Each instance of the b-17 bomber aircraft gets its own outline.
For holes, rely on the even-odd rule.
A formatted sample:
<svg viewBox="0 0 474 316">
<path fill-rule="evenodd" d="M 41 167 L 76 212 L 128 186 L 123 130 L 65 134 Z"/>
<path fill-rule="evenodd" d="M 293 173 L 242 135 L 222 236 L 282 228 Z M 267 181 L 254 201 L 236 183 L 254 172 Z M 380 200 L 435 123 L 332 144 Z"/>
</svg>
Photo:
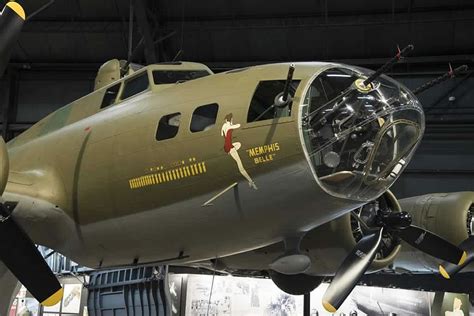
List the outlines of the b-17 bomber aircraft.
<svg viewBox="0 0 474 316">
<path fill-rule="evenodd" d="M 322 300 L 327 311 L 336 311 L 364 273 L 387 267 L 400 248 L 400 239 L 443 262 L 440 268 L 444 274 L 466 263 L 467 253 L 439 236 L 411 223 L 411 215 L 400 206 L 389 190 L 409 162 L 423 135 L 424 117 L 421 105 L 413 93 L 398 82 L 382 73 L 414 47 L 408 46 L 377 72 L 354 66 L 324 62 L 281 63 L 244 68 L 215 74 L 205 65 L 186 62 L 166 63 L 139 67 L 114 60 L 105 63 L 99 71 L 94 92 L 52 113 L 7 144 L 1 143 L 0 180 L 2 199 L 0 206 L 0 311 L 4 316 L 18 279 L 44 305 L 54 305 L 62 298 L 62 288 L 34 245 L 45 245 L 83 265 L 94 268 L 149 264 L 195 265 L 211 260 L 216 266 L 227 257 L 278 244 L 282 250 L 265 267 L 281 288 L 281 278 L 301 278 L 312 283 L 312 276 L 304 274 L 330 258 L 321 253 L 316 262 L 300 244 L 309 232 L 320 231 L 310 243 L 322 249 L 339 242 L 337 235 L 323 234 L 328 229 L 351 217 L 364 233 L 338 256 L 339 269 L 329 267 L 325 274 L 336 275 Z M 7 62 L 10 48 L 26 16 L 18 3 L 9 2 L 0 16 L 1 41 L 2 69 Z"/>
</svg>

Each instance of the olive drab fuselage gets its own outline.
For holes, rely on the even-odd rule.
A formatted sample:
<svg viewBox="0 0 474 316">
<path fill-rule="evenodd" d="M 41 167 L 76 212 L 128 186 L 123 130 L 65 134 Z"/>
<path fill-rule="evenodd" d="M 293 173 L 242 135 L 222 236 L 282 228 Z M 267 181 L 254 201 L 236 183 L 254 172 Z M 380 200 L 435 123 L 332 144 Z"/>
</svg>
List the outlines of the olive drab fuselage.
<svg viewBox="0 0 474 316">
<path fill-rule="evenodd" d="M 152 65 L 120 80 L 124 82 L 146 72 L 150 82 L 147 90 L 102 109 L 101 103 L 110 84 L 54 112 L 8 144 L 10 163 L 9 181 L 4 195 L 5 199 L 19 202 L 14 215 L 36 243 L 48 246 L 84 265 L 92 267 L 161 261 L 183 263 L 239 253 L 274 243 L 294 234 L 309 230 L 342 215 L 365 202 L 335 197 L 322 189 L 309 162 L 302 135 L 304 128 L 302 120 L 305 94 L 311 81 L 324 70 L 336 66 L 328 63 L 297 63 L 293 79 L 299 83 L 286 116 L 248 123 L 249 106 L 259 82 L 270 80 L 286 80 L 289 63 L 260 66 L 208 76 L 163 87 L 153 85 Z M 191 127 L 194 112 L 199 106 L 218 104 L 215 122 L 202 131 L 192 132 Z M 158 140 L 157 127 L 164 116 L 167 120 L 167 129 L 175 131 L 175 136 Z M 231 114 L 232 127 L 231 150 L 225 150 L 226 134 L 222 131 Z"/>
</svg>

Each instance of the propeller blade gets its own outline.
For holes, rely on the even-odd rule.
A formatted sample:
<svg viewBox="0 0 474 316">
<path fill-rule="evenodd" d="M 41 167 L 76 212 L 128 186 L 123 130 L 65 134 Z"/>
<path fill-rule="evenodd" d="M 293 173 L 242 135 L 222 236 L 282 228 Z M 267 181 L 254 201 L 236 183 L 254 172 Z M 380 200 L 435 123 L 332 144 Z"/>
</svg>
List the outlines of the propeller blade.
<svg viewBox="0 0 474 316">
<path fill-rule="evenodd" d="M 0 78 L 3 74 L 10 57 L 11 52 L 14 44 L 17 41 L 26 17 L 23 9 L 21 5 L 16 2 L 8 2 L 4 8 L 0 15 Z"/>
<path fill-rule="evenodd" d="M 338 269 L 331 283 L 323 296 L 322 304 L 327 311 L 334 314 L 342 304 L 371 264 L 374 259 L 382 239 L 383 229 L 380 229 L 379 231 L 373 234 L 364 236 L 357 244 L 349 255 L 344 260 Z"/>
<path fill-rule="evenodd" d="M 0 259 L 6 266 L 28 290 L 43 306 L 52 306 L 58 303 L 62 298 L 63 294 L 63 290 L 57 279 L 32 241 L 19 225 L 16 224 L 15 220 L 11 217 L 9 212 L 3 204 L 0 204 Z"/>
<path fill-rule="evenodd" d="M 474 237 L 472 236 L 460 243 L 459 248 L 460 248 L 468 253 L 468 257 L 462 265 L 456 265 L 449 262 L 444 262 L 439 265 L 439 269 L 440 273 L 444 278 L 449 279 L 473 261 L 474 261 L 474 252 L 473 254 L 474 246 Z"/>
<path fill-rule="evenodd" d="M 0 196 L 2 195 L 6 187 L 8 181 L 9 171 L 9 157 L 7 147 L 3 137 L 0 136 Z"/>
<path fill-rule="evenodd" d="M 394 233 L 413 247 L 432 256 L 452 263 L 458 265 L 463 265 L 467 257 L 467 253 L 463 250 L 454 245 L 437 235 L 414 225 L 407 226 L 407 228 L 395 231 Z"/>
</svg>

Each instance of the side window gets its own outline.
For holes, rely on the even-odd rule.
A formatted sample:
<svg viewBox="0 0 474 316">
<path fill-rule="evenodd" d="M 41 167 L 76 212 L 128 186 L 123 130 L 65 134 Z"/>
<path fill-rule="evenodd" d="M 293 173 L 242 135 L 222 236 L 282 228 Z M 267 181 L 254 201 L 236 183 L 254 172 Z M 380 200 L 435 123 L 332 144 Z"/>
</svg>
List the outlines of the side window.
<svg viewBox="0 0 474 316">
<path fill-rule="evenodd" d="M 272 80 L 270 81 L 261 81 L 258 85 L 251 101 L 251 102 L 247 118 L 247 122 L 252 122 L 257 121 L 268 120 L 280 117 L 291 116 L 291 101 L 288 107 L 278 108 L 273 106 L 276 96 L 282 92 L 283 92 L 286 80 Z M 293 97 L 300 81 L 293 80 L 290 86 L 289 93 Z"/>
<path fill-rule="evenodd" d="M 218 110 L 218 104 L 214 103 L 212 104 L 204 105 L 199 107 L 194 111 L 192 116 L 190 128 L 191 132 L 195 132 L 206 131 L 212 128 L 216 121 Z"/>
<path fill-rule="evenodd" d="M 125 84 L 122 95 L 121 94 L 121 99 L 124 100 L 132 96 L 144 91 L 148 89 L 149 85 L 148 76 L 147 77 L 147 72 L 145 72 L 138 76 L 125 81 Z"/>
<path fill-rule="evenodd" d="M 175 137 L 177 135 L 180 123 L 181 117 L 181 113 L 175 113 L 167 115 L 166 115 L 161 118 L 159 122 L 156 134 L 156 140 L 159 140 L 158 141 L 167 139 Z"/>
<path fill-rule="evenodd" d="M 108 88 L 105 93 L 100 107 L 101 109 L 109 106 L 115 103 L 116 98 L 119 91 L 120 85 L 121 84 L 117 84 L 113 86 Z"/>
</svg>

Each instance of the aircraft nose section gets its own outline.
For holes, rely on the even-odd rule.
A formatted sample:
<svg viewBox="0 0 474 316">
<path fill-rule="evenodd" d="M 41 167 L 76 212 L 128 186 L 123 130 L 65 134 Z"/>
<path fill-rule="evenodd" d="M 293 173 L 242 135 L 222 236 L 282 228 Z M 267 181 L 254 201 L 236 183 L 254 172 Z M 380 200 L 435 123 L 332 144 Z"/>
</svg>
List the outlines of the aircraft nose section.
<svg viewBox="0 0 474 316">
<path fill-rule="evenodd" d="M 306 148 L 308 158 L 318 183 L 326 192 L 334 196 L 353 200 L 364 201 L 372 200 L 387 190 L 395 181 L 406 166 L 420 141 L 424 131 L 424 115 L 420 103 L 409 90 L 396 81 L 386 76 L 382 76 L 368 86 L 363 85 L 364 78 L 368 77 L 368 71 L 356 69 L 334 68 L 321 73 L 308 88 L 302 109 L 303 140 Z"/>
</svg>

